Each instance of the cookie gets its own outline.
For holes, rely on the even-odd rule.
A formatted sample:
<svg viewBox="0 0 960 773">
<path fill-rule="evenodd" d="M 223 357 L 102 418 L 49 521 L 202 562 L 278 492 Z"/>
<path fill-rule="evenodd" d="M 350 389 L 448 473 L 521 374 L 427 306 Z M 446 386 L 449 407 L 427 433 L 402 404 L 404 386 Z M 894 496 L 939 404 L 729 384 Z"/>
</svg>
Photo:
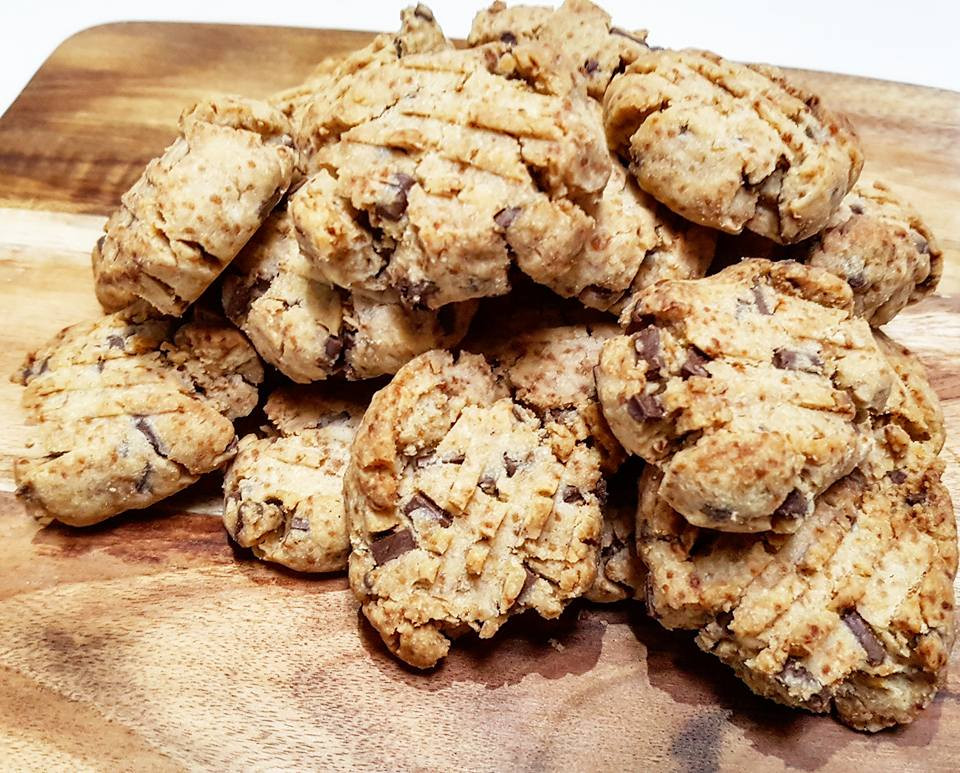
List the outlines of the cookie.
<svg viewBox="0 0 960 773">
<path fill-rule="evenodd" d="M 596 99 L 601 99 L 612 77 L 634 61 L 642 53 L 647 51 L 645 30 L 631 32 L 612 26 L 610 16 L 601 8 L 586 0 L 567 0 L 556 10 L 546 6 L 516 6 L 508 8 L 505 3 L 497 1 L 475 16 L 467 42 L 473 46 L 499 41 L 508 45 L 532 40 L 548 44 L 568 57 L 586 81 L 589 94 Z"/>
<path fill-rule="evenodd" d="M 326 283 L 300 249 L 289 213 L 281 209 L 272 214 L 228 269 L 223 284 L 223 306 L 229 318 L 246 333 L 262 357 L 295 382 L 304 383 L 323 380 L 338 373 L 349 379 L 364 379 L 392 373 L 416 355 L 434 348 L 446 348 L 456 345 L 465 334 L 475 309 L 475 302 L 452 304 L 439 310 L 409 309 L 378 294 L 353 293 Z"/>
<path fill-rule="evenodd" d="M 657 495 L 660 472 L 649 466 L 642 480 L 638 521 L 639 551 L 649 571 L 647 610 L 666 627 L 698 629 L 697 644 L 729 665 L 753 691 L 784 704 L 820 713 L 834 711 L 842 722 L 867 732 L 912 721 L 945 682 L 947 662 L 954 638 L 954 581 L 957 565 L 956 525 L 948 493 L 940 480 L 942 464 L 934 462 L 925 468 L 876 479 L 857 471 L 839 481 L 817 498 L 816 507 L 792 535 L 732 535 L 691 526 Z"/>
<path fill-rule="evenodd" d="M 868 185 L 860 184 L 853 189 L 830 220 L 826 229 L 805 246 L 805 262 L 828 270 L 844 279 L 853 289 L 855 312 L 875 326 L 886 324 L 906 306 L 930 295 L 936 288 L 943 270 L 943 255 L 929 229 L 914 210 L 881 182 Z"/>
<path fill-rule="evenodd" d="M 393 63 L 357 71 L 309 105 L 301 121 L 313 177 L 290 198 L 289 208 L 303 249 L 330 283 L 353 290 L 391 294 L 409 307 L 439 308 L 452 302 L 505 294 L 510 287 L 508 272 L 513 263 L 538 282 L 564 273 L 574 264 L 595 223 L 584 207 L 597 202 L 611 172 L 608 151 L 583 83 L 556 52 L 538 43 L 516 44 L 408 55 Z M 353 226 L 340 225 L 352 216 Z"/>
<path fill-rule="evenodd" d="M 119 310 L 141 297 L 163 314 L 180 315 L 218 277 L 260 225 L 290 185 L 296 161 L 287 118 L 266 103 L 235 97 L 220 97 L 199 102 L 180 117 L 180 136 L 160 157 L 151 161 L 139 179 L 121 198 L 121 206 L 110 218 L 92 256 L 97 297 L 107 311 Z"/>
<path fill-rule="evenodd" d="M 178 322 L 149 315 L 143 305 L 65 329 L 31 356 L 13 380 L 26 386 L 22 400 L 30 431 L 26 456 L 13 462 L 17 492 L 33 515 L 44 522 L 54 519 L 73 526 L 91 525 L 127 510 L 145 508 L 192 484 L 203 474 L 221 467 L 235 453 L 236 441 L 232 419 L 247 415 L 256 405 L 263 372 L 257 356 L 243 336 L 232 327 L 211 321 Z"/>
<path fill-rule="evenodd" d="M 283 387 L 275 391 L 267 401 L 264 410 L 270 423 L 265 436 L 247 435 L 240 440 L 236 455 L 225 472 L 223 521 L 228 533 L 241 546 L 251 548 L 257 557 L 302 572 L 331 572 L 345 570 L 350 547 L 342 494 L 343 475 L 348 462 L 350 445 L 367 404 L 363 393 L 344 398 L 328 389 L 314 387 Z"/>
<path fill-rule="evenodd" d="M 745 228 L 784 244 L 800 241 L 824 229 L 859 175 L 863 160 L 857 136 L 846 120 L 824 109 L 818 98 L 788 82 L 781 71 L 768 66 L 736 64 L 709 52 L 660 50 L 641 53 L 630 67 L 612 80 L 604 96 L 605 124 L 610 145 L 628 161 L 640 187 L 674 211 L 693 222 L 736 234 Z"/>
<path fill-rule="evenodd" d="M 596 576 L 601 520 L 597 490 L 602 482 L 599 452 L 586 443 L 576 443 L 561 456 L 551 434 L 553 426 L 516 400 L 481 355 L 430 351 L 402 367 L 390 384 L 375 395 L 358 431 L 343 486 L 351 533 L 350 586 L 361 601 L 362 611 L 394 655 L 419 668 L 430 668 L 448 653 L 451 638 L 473 629 L 482 638 L 492 637 L 509 616 L 531 608 L 548 619 L 559 615 L 568 602 L 589 590 Z"/>
<path fill-rule="evenodd" d="M 872 418 L 882 410 L 896 377 L 877 346 L 865 321 L 852 316 L 853 301 L 849 285 L 828 272 L 789 261 L 748 260 L 701 280 L 664 281 L 641 292 L 621 318 L 628 332 L 605 343 L 597 373 L 598 390 L 605 417 L 625 449 L 664 469 L 659 494 L 694 525 L 729 531 L 793 531 L 812 509 L 813 498 L 862 462 L 871 447 Z"/>
</svg>

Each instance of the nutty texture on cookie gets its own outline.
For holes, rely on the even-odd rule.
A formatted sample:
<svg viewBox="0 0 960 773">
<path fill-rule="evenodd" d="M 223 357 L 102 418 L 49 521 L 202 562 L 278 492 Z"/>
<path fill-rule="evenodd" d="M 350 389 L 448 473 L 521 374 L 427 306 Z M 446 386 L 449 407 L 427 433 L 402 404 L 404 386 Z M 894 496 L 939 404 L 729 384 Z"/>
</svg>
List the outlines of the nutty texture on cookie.
<svg viewBox="0 0 960 773">
<path fill-rule="evenodd" d="M 105 224 L 105 233 L 93 250 L 92 261 L 97 297 L 108 312 L 121 309 L 141 298 L 164 314 L 179 315 L 207 289 L 251 237 L 290 185 L 296 162 L 288 120 L 278 111 L 264 102 L 227 96 L 203 100 L 184 112 L 180 119 L 180 137 L 158 158 L 151 161 L 135 184 L 121 198 L 121 206 Z"/>
<path fill-rule="evenodd" d="M 278 210 L 268 219 L 228 269 L 223 284 L 223 306 L 228 317 L 246 333 L 262 357 L 295 382 L 303 383 L 322 380 L 339 373 L 350 379 L 364 379 L 392 373 L 415 356 L 433 348 L 445 348 L 456 345 L 465 334 L 475 307 L 474 301 L 450 305 L 436 311 L 407 308 L 376 293 L 351 292 L 328 284 L 301 250 L 288 211 Z"/>
<path fill-rule="evenodd" d="M 631 32 L 613 26 L 609 15 L 603 9 L 587 0 L 566 0 L 557 10 L 544 6 L 521 5 L 510 7 L 498 0 L 487 9 L 479 12 L 474 19 L 467 42 L 473 46 L 494 42 L 501 42 L 509 45 L 533 40 L 548 44 L 568 57 L 586 80 L 589 95 L 600 100 L 612 77 L 648 50 L 645 30 Z"/>
<path fill-rule="evenodd" d="M 639 552 L 649 570 L 647 604 L 649 612 L 668 628 L 699 629 L 698 644 L 730 665 L 752 690 L 783 703 L 819 712 L 834 710 L 842 722 L 870 732 L 914 719 L 945 681 L 947 662 L 954 638 L 954 578 L 957 566 L 957 537 L 952 505 L 941 480 L 942 464 L 935 459 L 944 441 L 940 408 L 919 363 L 906 350 L 879 334 L 881 348 L 897 372 L 897 383 L 877 423 L 875 445 L 861 467 L 818 496 L 814 510 L 792 535 L 732 535 L 692 526 L 660 497 L 661 472 L 649 466 L 642 477 L 637 526 Z"/>
<path fill-rule="evenodd" d="M 824 231 L 805 244 L 805 261 L 812 265 L 824 268 L 845 279 L 853 291 L 856 312 L 875 326 L 886 324 L 906 306 L 922 299 L 935 291 L 943 270 L 943 255 L 929 229 L 914 210 L 882 183 L 875 182 L 869 185 L 859 184 L 848 194 Z"/>
<path fill-rule="evenodd" d="M 640 54 L 634 63 L 611 81 L 604 98 L 605 124 L 610 145 L 628 161 L 640 187 L 676 212 L 695 222 L 735 234 L 746 228 L 781 243 L 799 242 L 823 229 L 859 176 L 863 161 L 856 134 L 846 120 L 823 107 L 818 98 L 789 83 L 782 72 L 773 67 L 733 63 L 709 52 L 653 50 Z"/>
<path fill-rule="evenodd" d="M 257 557 L 303 572 L 332 572 L 346 569 L 350 546 L 342 493 L 343 475 L 349 459 L 349 448 L 368 402 L 363 393 L 347 398 L 327 387 L 280 387 L 267 400 L 264 410 L 270 424 L 264 436 L 248 435 L 240 440 L 237 452 L 224 477 L 224 524 L 231 537 L 241 546 L 251 548 Z"/>
<path fill-rule="evenodd" d="M 621 318 L 627 333 L 605 343 L 597 373 L 598 390 L 605 417 L 623 447 L 664 470 L 659 494 L 693 524 L 729 531 L 792 531 L 813 508 L 813 498 L 862 462 L 871 447 L 872 418 L 881 411 L 894 383 L 894 373 L 878 348 L 866 322 L 852 315 L 852 296 L 848 285 L 828 272 L 789 261 L 747 260 L 704 279 L 661 282 L 640 293 Z"/>
<path fill-rule="evenodd" d="M 531 608 L 548 618 L 558 616 L 569 601 L 588 591 L 595 579 L 601 526 L 598 492 L 602 482 L 600 453 L 587 442 L 556 443 L 554 425 L 515 397 L 481 355 L 435 351 L 424 354 L 402 367 L 390 384 L 375 395 L 356 436 L 343 488 L 351 530 L 350 583 L 366 616 L 394 655 L 419 668 L 430 668 L 448 653 L 451 638 L 472 629 L 482 638 L 492 637 L 509 616 Z"/>
<path fill-rule="evenodd" d="M 13 379 L 26 386 L 21 400 L 31 429 L 25 457 L 15 460 L 14 469 L 19 495 L 36 518 L 80 526 L 93 524 L 125 511 L 146 507 L 194 483 L 202 474 L 221 467 L 235 452 L 236 440 L 232 419 L 247 415 L 257 404 L 257 387 L 263 376 L 261 364 L 246 339 L 234 328 L 212 321 L 176 322 L 150 315 L 142 304 L 101 319 L 68 327 L 30 357 Z"/>
<path fill-rule="evenodd" d="M 326 281 L 351 290 L 388 293 L 410 307 L 437 308 L 460 300 L 505 294 L 510 287 L 508 272 L 513 263 L 537 281 L 547 281 L 572 267 L 595 224 L 586 208 L 597 202 L 610 174 L 610 160 L 594 109 L 581 79 L 560 54 L 541 44 L 531 42 L 409 55 L 392 62 L 362 68 L 319 95 L 303 111 L 300 130 L 312 178 L 290 198 L 289 208 L 304 252 L 314 261 Z"/>
</svg>

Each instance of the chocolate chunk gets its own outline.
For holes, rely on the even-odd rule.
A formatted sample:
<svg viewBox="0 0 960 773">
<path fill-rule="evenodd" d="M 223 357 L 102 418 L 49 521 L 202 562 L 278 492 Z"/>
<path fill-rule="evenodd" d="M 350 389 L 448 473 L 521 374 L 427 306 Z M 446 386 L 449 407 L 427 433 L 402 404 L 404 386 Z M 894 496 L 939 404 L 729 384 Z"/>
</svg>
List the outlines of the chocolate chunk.
<svg viewBox="0 0 960 773">
<path fill-rule="evenodd" d="M 786 497 L 779 507 L 775 510 L 774 515 L 781 518 L 794 519 L 807 515 L 809 504 L 807 498 L 798 490 L 794 488 Z"/>
<path fill-rule="evenodd" d="M 911 506 L 925 503 L 927 499 L 927 492 L 925 488 L 917 491 L 911 492 L 908 493 L 905 498 L 905 502 Z"/>
<path fill-rule="evenodd" d="M 444 528 L 449 527 L 452 523 L 452 518 L 448 512 L 441 507 L 428 496 L 421 492 L 417 492 L 407 503 L 403 509 L 404 514 L 412 517 L 413 513 L 418 512 L 423 514 L 438 522 Z"/>
<path fill-rule="evenodd" d="M 375 211 L 383 220 L 398 221 L 406 211 L 408 203 L 407 193 L 415 183 L 414 178 L 403 173 L 398 173 L 393 175 L 388 186 L 390 193 L 388 199 L 379 201 L 375 206 Z"/>
<path fill-rule="evenodd" d="M 570 504 L 585 504 L 585 499 L 581 491 L 577 487 L 570 485 L 565 485 L 562 490 L 561 496 L 564 502 Z"/>
<path fill-rule="evenodd" d="M 498 211 L 493 217 L 495 224 L 505 230 L 509 228 L 522 211 L 522 207 L 508 207 Z"/>
<path fill-rule="evenodd" d="M 608 497 L 608 489 L 606 480 L 601 477 L 594 491 L 594 493 L 600 505 L 603 506 L 607 503 Z"/>
<path fill-rule="evenodd" d="M 651 315 L 643 313 L 639 313 L 637 309 L 635 309 L 629 321 L 626 332 L 629 336 L 643 329 L 655 325 L 655 318 Z"/>
<path fill-rule="evenodd" d="M 811 373 L 820 373 L 823 366 L 823 362 L 817 354 L 802 352 L 783 348 L 779 348 L 774 351 L 772 362 L 775 367 L 780 369 L 801 371 Z"/>
<path fill-rule="evenodd" d="M 899 485 L 903 483 L 907 480 L 907 474 L 903 470 L 895 469 L 888 472 L 887 476 L 894 484 Z"/>
<path fill-rule="evenodd" d="M 435 453 L 431 451 L 419 454 L 413 458 L 413 462 L 415 469 L 421 469 L 430 465 L 435 459 Z"/>
<path fill-rule="evenodd" d="M 863 214 L 864 212 L 863 206 L 859 203 L 854 202 L 850 204 L 850 208 L 853 213 L 859 215 Z"/>
<path fill-rule="evenodd" d="M 416 182 L 415 178 L 407 174 L 398 172 L 393 175 L 392 182 L 393 185 L 405 193 L 409 191 L 413 187 Z"/>
<path fill-rule="evenodd" d="M 772 315 L 772 311 L 768 305 L 760 286 L 755 285 L 752 289 L 755 304 L 758 312 L 762 315 Z"/>
<path fill-rule="evenodd" d="M 295 517 L 291 519 L 290 526 L 290 530 L 297 531 L 303 531 L 305 532 L 310 530 L 309 520 L 301 517 Z"/>
<path fill-rule="evenodd" d="M 595 58 L 591 58 L 586 60 L 583 67 L 585 73 L 592 74 L 596 72 L 599 68 L 599 63 Z"/>
<path fill-rule="evenodd" d="M 516 472 L 519 466 L 519 462 L 511 457 L 505 452 L 503 456 L 504 467 L 508 478 L 512 478 Z"/>
<path fill-rule="evenodd" d="M 458 465 L 462 465 L 465 460 L 465 455 L 462 451 L 442 458 L 443 463 Z"/>
<path fill-rule="evenodd" d="M 610 27 L 610 34 L 626 38 L 640 45 L 645 45 L 645 39 L 637 36 L 619 27 Z"/>
<path fill-rule="evenodd" d="M 110 335 L 107 338 L 108 349 L 109 348 L 123 349 L 125 345 L 125 340 L 122 336 L 116 335 Z"/>
<path fill-rule="evenodd" d="M 138 493 L 144 493 L 150 490 L 149 478 L 152 472 L 152 468 L 150 464 L 146 464 L 143 469 L 140 476 L 135 484 L 135 488 Z"/>
<path fill-rule="evenodd" d="M 105 235 L 101 235 L 97 240 L 96 244 L 97 250 L 102 252 L 105 241 Z"/>
<path fill-rule="evenodd" d="M 878 665 L 885 660 L 886 653 L 885 649 L 873 630 L 856 610 L 852 609 L 841 614 L 841 618 L 864 649 L 867 655 L 867 662 L 871 665 Z"/>
<path fill-rule="evenodd" d="M 499 494 L 499 490 L 496 484 L 496 480 L 493 475 L 486 473 L 479 479 L 478 486 L 485 494 L 492 496 L 496 496 Z"/>
<path fill-rule="evenodd" d="M 517 39 L 515 35 L 511 32 L 507 31 L 508 32 L 503 32 L 500 36 L 500 41 L 508 45 L 514 45 L 517 43 Z"/>
<path fill-rule="evenodd" d="M 847 284 L 854 290 L 862 289 L 867 283 L 866 279 L 862 271 L 860 271 L 846 278 Z"/>
<path fill-rule="evenodd" d="M 343 350 L 343 341 L 337 336 L 331 336 L 327 338 L 324 346 L 324 350 L 326 355 L 331 362 L 335 362 Z"/>
<path fill-rule="evenodd" d="M 157 455 L 166 458 L 166 455 L 163 450 L 161 441 L 150 424 L 144 416 L 134 416 L 134 427 L 145 436 Z"/>
<path fill-rule="evenodd" d="M 639 422 L 663 418 L 665 414 L 663 407 L 656 395 L 644 395 L 638 394 L 630 398 L 627 402 L 627 409 L 628 413 L 634 420 Z"/>
<path fill-rule="evenodd" d="M 640 330 L 634 334 L 634 347 L 639 358 L 645 360 L 648 365 L 647 372 L 657 372 L 662 368 L 664 363 L 660 354 L 660 337 L 659 330 L 655 327 L 651 326 Z"/>
<path fill-rule="evenodd" d="M 684 379 L 692 377 L 702 377 L 709 378 L 710 374 L 704 366 L 712 360 L 694 346 L 687 349 L 687 357 L 680 371 L 681 375 Z"/>
<path fill-rule="evenodd" d="M 378 565 L 384 564 L 418 547 L 412 533 L 409 529 L 400 529 L 379 536 L 371 542 L 370 547 L 371 554 Z"/>
<path fill-rule="evenodd" d="M 795 659 L 791 659 L 787 661 L 778 678 L 786 687 L 801 689 L 805 691 L 818 690 L 821 688 L 820 682 L 802 665 Z"/>
<path fill-rule="evenodd" d="M 725 522 L 731 520 L 733 515 L 733 511 L 727 508 L 705 505 L 701 510 L 704 516 L 716 522 Z"/>
</svg>

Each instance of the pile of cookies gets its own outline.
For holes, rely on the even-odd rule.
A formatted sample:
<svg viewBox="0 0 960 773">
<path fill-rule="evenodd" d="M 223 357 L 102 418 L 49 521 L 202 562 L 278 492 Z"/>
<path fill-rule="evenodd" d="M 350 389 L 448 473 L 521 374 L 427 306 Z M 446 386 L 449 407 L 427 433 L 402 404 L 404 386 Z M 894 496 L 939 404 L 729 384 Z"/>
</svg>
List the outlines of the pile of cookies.
<svg viewBox="0 0 960 773">
<path fill-rule="evenodd" d="M 364 614 L 396 656 L 415 667 L 433 668 L 461 635 L 493 636 L 510 617 L 530 610 L 551 619 L 581 596 L 598 603 L 637 598 L 664 627 L 688 630 L 757 693 L 871 731 L 912 720 L 942 686 L 952 642 L 957 543 L 952 506 L 942 481 L 943 414 L 919 362 L 877 328 L 936 289 L 943 257 L 921 219 L 884 184 L 859 182 L 863 158 L 853 128 L 774 68 L 733 63 L 709 52 L 658 50 L 586 0 L 569 0 L 560 8 L 492 6 L 477 15 L 466 47 L 453 47 L 423 5 L 402 12 L 402 29 L 341 60 L 321 62 L 306 82 L 265 102 L 237 97 L 211 97 L 183 113 L 179 136 L 123 196 L 93 251 L 94 286 L 107 316 L 68 328 L 30 357 L 18 375 L 33 436 L 15 470 L 20 498 L 37 518 L 81 526 L 160 501 L 214 471 L 224 470 L 224 524 L 231 538 L 260 558 L 304 572 L 347 572 Z"/>
</svg>

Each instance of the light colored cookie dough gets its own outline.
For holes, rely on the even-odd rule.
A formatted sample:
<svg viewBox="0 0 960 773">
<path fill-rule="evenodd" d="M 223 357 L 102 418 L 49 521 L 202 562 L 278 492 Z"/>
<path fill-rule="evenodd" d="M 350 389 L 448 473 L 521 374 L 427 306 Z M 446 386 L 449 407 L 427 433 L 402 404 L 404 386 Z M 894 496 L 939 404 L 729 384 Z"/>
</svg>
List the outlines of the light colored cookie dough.
<svg viewBox="0 0 960 773">
<path fill-rule="evenodd" d="M 295 382 L 302 383 L 322 380 L 339 373 L 350 379 L 364 379 L 392 373 L 415 356 L 431 349 L 454 347 L 465 334 L 475 308 L 475 302 L 452 304 L 437 311 L 406 308 L 380 294 L 351 293 L 326 283 L 313 264 L 300 250 L 289 214 L 280 209 L 269 218 L 229 268 L 223 283 L 223 304 L 228 317 L 246 333 L 262 357 Z"/>
<path fill-rule="evenodd" d="M 235 452 L 236 440 L 232 419 L 247 415 L 257 404 L 257 386 L 264 376 L 258 358 L 244 337 L 234 328 L 211 321 L 196 321 L 178 326 L 174 321 L 149 316 L 142 305 L 91 322 L 70 326 L 29 357 L 14 380 L 26 386 L 22 400 L 30 431 L 26 455 L 13 463 L 18 495 L 35 517 L 45 522 L 54 519 L 75 526 L 91 525 L 127 510 L 145 508 L 194 483 L 202 474 L 221 467 Z"/>
<path fill-rule="evenodd" d="M 362 68 L 311 103 L 302 116 L 301 133 L 308 137 L 311 179 L 291 197 L 289 206 L 304 252 L 315 262 L 327 282 L 347 289 L 390 293 L 409 307 L 437 308 L 453 302 L 505 294 L 510 286 L 508 271 L 513 263 L 535 280 L 545 282 L 570 270 L 595 224 L 585 208 L 595 205 L 610 175 L 610 161 L 598 121 L 582 81 L 553 50 L 535 42 L 410 55 L 383 66 Z"/>
<path fill-rule="evenodd" d="M 551 436 L 551 426 L 514 399 L 480 355 L 434 351 L 416 358 L 401 369 L 390 384 L 375 395 L 355 439 L 344 488 L 351 533 L 350 582 L 366 616 L 392 652 L 411 665 L 429 669 L 448 653 L 451 638 L 473 629 L 482 638 L 492 637 L 509 616 L 530 608 L 551 619 L 592 586 L 596 574 L 601 523 L 597 490 L 601 483 L 600 454 L 585 443 L 575 443 L 562 456 Z"/>
<path fill-rule="evenodd" d="M 625 448 L 664 470 L 659 494 L 693 524 L 728 531 L 792 531 L 813 508 L 813 498 L 862 462 L 872 446 L 872 418 L 880 413 L 896 380 L 864 320 L 852 316 L 852 295 L 846 283 L 826 271 L 787 261 L 747 260 L 704 279 L 662 282 L 640 293 L 622 317 L 628 333 L 606 342 L 597 372 L 598 391 L 606 420 Z"/>
<path fill-rule="evenodd" d="M 640 187 L 680 215 L 694 222 L 736 234 L 746 228 L 783 244 L 799 241 L 824 229 L 859 175 L 863 161 L 857 136 L 846 120 L 824 109 L 818 98 L 789 83 L 781 71 L 768 66 L 736 64 L 709 52 L 664 50 L 641 53 L 630 67 L 611 81 L 604 98 L 605 124 L 610 145 L 628 161 Z"/>
<path fill-rule="evenodd" d="M 240 440 L 237 453 L 227 469 L 224 480 L 224 524 L 231 537 L 241 546 L 251 548 L 257 557 L 302 572 L 332 572 L 345 570 L 350 547 L 342 491 L 343 475 L 349 459 L 349 449 L 368 401 L 363 393 L 348 398 L 327 387 L 281 387 L 270 396 L 264 410 L 270 423 L 265 436 L 247 435 Z"/>
<path fill-rule="evenodd" d="M 822 233 L 812 239 L 804 259 L 811 265 L 822 267 L 843 278 L 853 289 L 855 312 L 875 326 L 886 324 L 907 305 L 921 300 L 934 292 L 943 270 L 943 256 L 932 234 L 916 212 L 882 183 L 875 182 L 869 185 L 859 184 L 847 196 Z"/>
<path fill-rule="evenodd" d="M 121 206 L 106 223 L 104 236 L 98 241 L 92 256 L 96 293 L 105 310 L 116 311 L 141 298 L 164 314 L 179 315 L 204 292 L 243 247 L 290 185 L 296 161 L 289 123 L 281 113 L 264 102 L 227 96 L 203 100 L 183 113 L 180 120 L 180 137 L 158 158 L 150 162 L 138 181 L 121 197 Z"/>
<path fill-rule="evenodd" d="M 589 95 L 601 100 L 605 90 L 614 74 L 621 71 L 641 54 L 647 51 L 645 30 L 630 32 L 613 26 L 610 17 L 603 9 L 587 0 L 567 0 L 556 10 L 546 6 L 531 6 L 521 5 L 510 7 L 498 0 L 474 18 L 468 41 L 472 46 L 498 41 L 509 45 L 519 42 L 536 41 L 550 45 L 568 57 L 586 80 Z"/>
</svg>

